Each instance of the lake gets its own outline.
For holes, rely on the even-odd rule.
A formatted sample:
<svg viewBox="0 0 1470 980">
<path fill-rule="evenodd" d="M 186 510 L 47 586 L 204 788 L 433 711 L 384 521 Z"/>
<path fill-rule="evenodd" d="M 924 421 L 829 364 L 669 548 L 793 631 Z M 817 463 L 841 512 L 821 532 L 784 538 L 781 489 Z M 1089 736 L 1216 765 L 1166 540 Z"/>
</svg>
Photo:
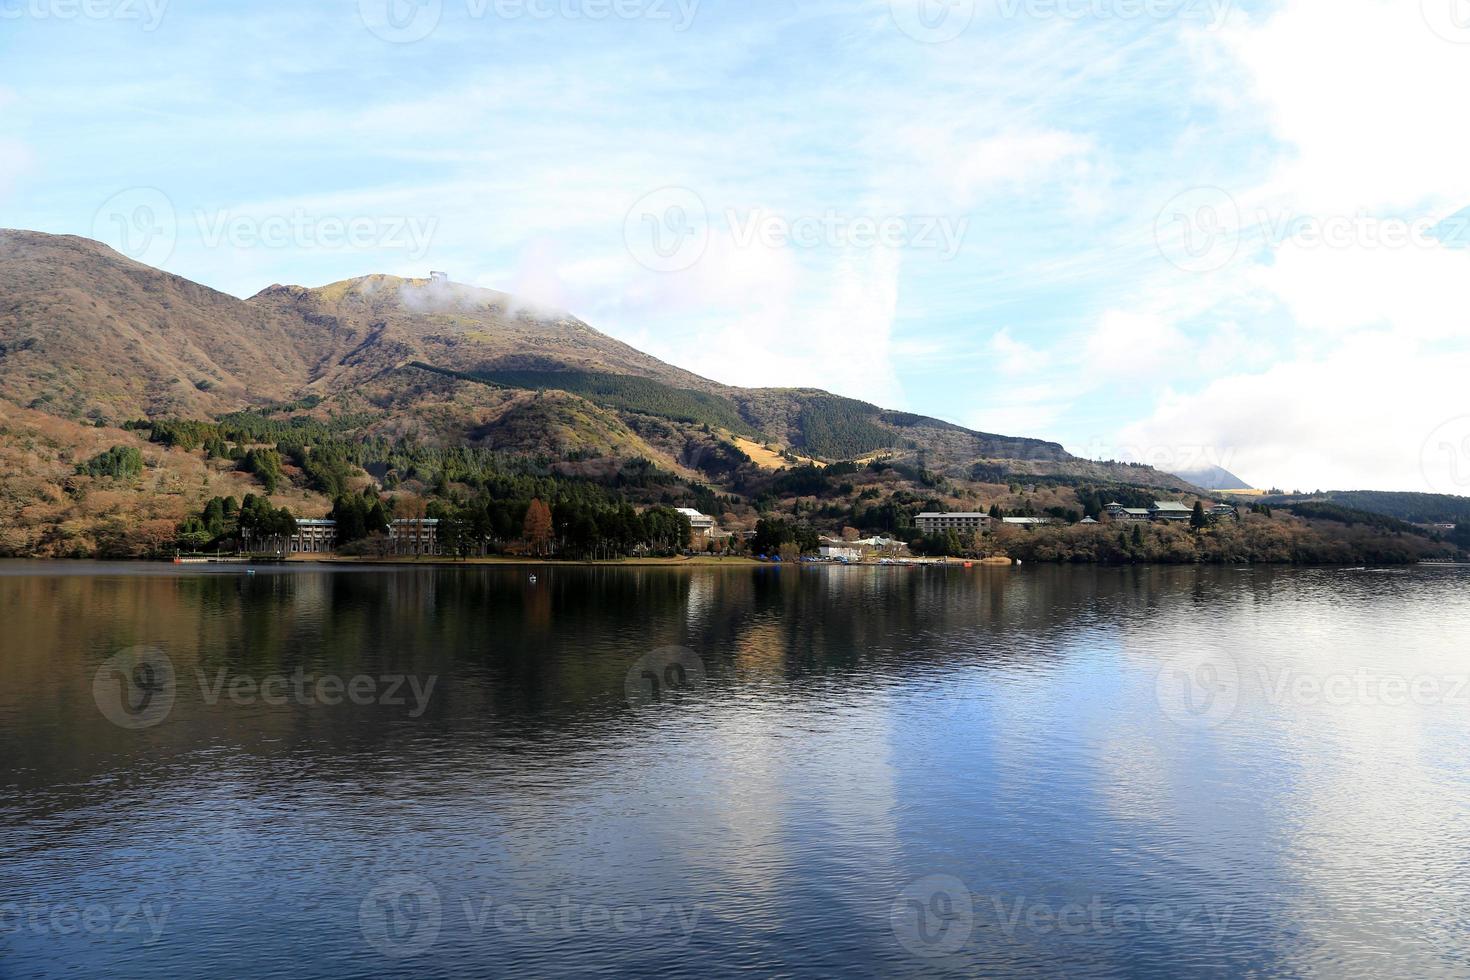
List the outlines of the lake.
<svg viewBox="0 0 1470 980">
<path fill-rule="evenodd" d="M 0 563 L 0 975 L 145 977 L 592 976 L 875 976 L 1470 975 L 1470 578 L 1460 569 L 1092 568 L 542 568 L 470 568 L 268 567 Z"/>
</svg>

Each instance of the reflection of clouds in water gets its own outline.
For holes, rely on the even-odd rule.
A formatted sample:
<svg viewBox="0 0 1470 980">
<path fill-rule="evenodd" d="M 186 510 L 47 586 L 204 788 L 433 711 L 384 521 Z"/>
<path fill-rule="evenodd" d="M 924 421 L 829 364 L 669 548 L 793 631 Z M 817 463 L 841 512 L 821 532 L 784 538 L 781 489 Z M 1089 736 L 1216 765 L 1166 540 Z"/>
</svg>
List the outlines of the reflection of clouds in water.
<svg viewBox="0 0 1470 980">
<path fill-rule="evenodd" d="M 1353 969 L 1371 973 L 1426 976 L 1463 974 L 1465 880 L 1459 861 L 1464 852 L 1465 787 L 1449 783 L 1425 767 L 1424 731 L 1400 718 L 1386 717 L 1384 708 L 1341 708 L 1341 722 L 1316 730 L 1308 723 L 1293 732 L 1294 750 L 1312 759 L 1286 801 L 1294 818 L 1284 860 L 1301 885 L 1291 912 L 1304 941 L 1328 949 L 1359 948 Z M 1304 955 L 1303 970 L 1313 962 Z"/>
<path fill-rule="evenodd" d="M 294 575 L 139 581 L 122 595 L 60 579 L 50 597 L 31 584 L 9 608 L 46 610 L 10 663 L 17 684 L 0 692 L 0 715 L 25 719 L 52 759 L 73 758 L 69 771 L 34 782 L 59 802 L 35 809 L 34 828 L 53 810 L 80 810 L 96 825 L 33 859 L 59 879 L 81 865 L 106 887 L 127 887 L 135 873 L 167 877 L 211 910 L 200 918 L 253 940 L 286 927 L 332 928 L 331 895 L 359 894 L 396 873 L 419 870 L 440 885 L 458 928 L 461 898 L 543 902 L 550 893 L 610 905 L 636 900 L 708 903 L 698 940 L 729 952 L 753 940 L 777 958 L 795 936 L 848 935 L 884 955 L 907 956 L 888 922 L 894 897 L 924 875 L 953 874 L 975 892 L 979 923 L 961 972 L 1021 975 L 1048 956 L 1086 955 L 1110 963 L 1234 962 L 1260 973 L 1457 972 L 1455 921 L 1470 893 L 1457 871 L 1467 813 L 1462 762 L 1470 740 L 1467 708 L 1278 702 L 1260 672 L 1450 674 L 1466 663 L 1458 637 L 1470 611 L 1462 578 L 1439 587 L 1424 569 L 1401 575 L 1175 569 L 1029 569 L 990 576 L 849 569 L 693 573 L 686 588 L 671 573 L 556 570 L 540 580 L 559 584 L 552 639 L 520 627 L 528 596 L 524 570 L 407 570 L 288 580 Z M 193 690 L 193 667 L 288 671 L 301 658 L 376 673 L 390 654 L 418 652 L 425 659 L 398 667 L 443 675 L 441 711 L 424 721 L 373 712 L 201 704 Z M 91 660 L 63 630 L 75 621 L 96 632 L 126 623 L 145 608 L 191 692 L 147 741 L 121 739 L 90 702 Z M 1222 945 L 1138 932 L 1078 939 L 997 933 L 992 898 L 1084 903 L 1095 892 L 1109 901 L 1222 906 L 1234 914 Z M 1167 716 L 1155 693 L 1159 668 L 1183 650 L 1224 650 L 1241 665 L 1240 710 L 1219 727 L 1183 727 Z M 698 696 L 634 710 L 620 696 L 627 666 L 650 647 L 685 642 L 709 663 L 711 684 Z M 66 663 L 70 698 L 37 701 Z M 898 961 L 873 960 L 873 972 L 903 973 Z M 242 925 L 235 915 L 245 906 L 266 910 Z"/>
<path fill-rule="evenodd" d="M 702 810 L 718 826 L 719 849 L 693 849 L 688 860 L 724 880 L 726 901 L 736 903 L 721 913 L 757 922 L 788 889 L 809 856 L 792 848 L 818 825 L 835 840 L 844 841 L 840 860 L 855 879 L 896 865 L 898 842 L 896 768 L 886 714 L 872 691 L 860 695 L 832 689 L 832 701 L 717 710 L 709 719 L 709 763 L 701 778 Z"/>
<path fill-rule="evenodd" d="M 1446 975 L 1464 972 L 1465 879 L 1459 858 L 1465 853 L 1466 789 L 1461 771 L 1436 764 L 1452 735 L 1465 738 L 1465 703 L 1412 707 L 1385 703 L 1369 688 L 1369 695 L 1332 703 L 1289 697 L 1279 706 L 1286 750 L 1300 767 L 1284 801 L 1293 815 L 1285 860 L 1303 885 L 1295 913 L 1304 939 L 1330 949 L 1359 948 L 1353 969 L 1403 975 Z M 1337 606 L 1332 617 L 1313 624 L 1314 643 L 1293 647 L 1288 664 L 1309 677 L 1340 676 L 1366 670 L 1371 677 L 1462 677 L 1467 667 L 1461 640 L 1453 634 L 1407 628 L 1422 615 L 1463 619 L 1470 607 L 1463 595 L 1415 596 L 1408 611 L 1402 608 L 1402 595 L 1384 602 L 1374 599 L 1380 587 L 1368 579 L 1343 576 L 1358 603 Z M 1392 617 L 1381 614 L 1388 603 L 1398 607 Z"/>
<path fill-rule="evenodd" d="M 1112 778 L 1102 786 L 1117 819 L 1169 841 L 1191 868 L 1226 886 L 1275 874 L 1281 886 L 1266 899 L 1272 926 L 1289 929 L 1284 973 L 1313 973 L 1329 962 L 1356 972 L 1437 975 L 1462 971 L 1464 881 L 1456 857 L 1464 852 L 1465 790 L 1459 771 L 1435 763 L 1448 744 L 1466 739 L 1463 704 L 1416 707 L 1385 704 L 1370 683 L 1367 692 L 1329 701 L 1318 693 L 1331 678 L 1462 676 L 1467 666 L 1456 635 L 1423 630 L 1425 619 L 1464 620 L 1470 605 L 1462 590 L 1386 590 L 1372 577 L 1315 571 L 1284 580 L 1269 588 L 1210 599 L 1207 618 L 1189 603 L 1157 607 L 1118 630 L 1122 658 L 1142 668 L 1166 663 L 1182 649 L 1204 652 L 1229 637 L 1228 655 L 1239 665 L 1239 711 L 1220 727 L 1169 728 L 1166 709 L 1155 720 L 1124 712 L 1100 719 L 1106 745 L 1099 754 Z"/>
</svg>

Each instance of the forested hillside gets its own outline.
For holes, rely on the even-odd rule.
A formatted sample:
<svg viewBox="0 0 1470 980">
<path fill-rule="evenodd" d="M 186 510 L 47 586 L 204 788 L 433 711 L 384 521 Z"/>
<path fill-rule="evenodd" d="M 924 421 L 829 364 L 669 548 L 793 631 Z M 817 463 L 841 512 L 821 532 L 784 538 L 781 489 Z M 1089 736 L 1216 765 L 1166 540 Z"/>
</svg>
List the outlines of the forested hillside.
<svg viewBox="0 0 1470 980">
<path fill-rule="evenodd" d="M 246 302 L 136 263 L 85 239 L 0 231 L 0 403 L 8 420 L 0 439 L 10 470 L 1 486 L 0 551 L 6 554 L 142 554 L 206 540 L 231 499 L 236 522 L 248 497 L 262 527 L 282 516 L 321 517 L 362 500 L 410 515 L 433 506 L 448 524 L 504 528 L 545 504 L 562 540 L 592 541 L 591 527 L 617 528 L 616 541 L 654 546 L 668 528 L 628 524 L 626 513 L 693 505 L 735 531 L 781 520 L 804 535 L 854 533 L 916 539 L 914 515 L 926 510 L 974 510 L 1068 521 L 1099 515 L 1106 499 L 1144 504 L 1160 496 L 1194 502 L 1193 487 L 1150 467 L 1078 459 L 1053 442 L 984 432 L 814 389 L 729 387 L 659 361 L 563 313 L 531 309 L 503 293 L 447 282 L 372 275 L 318 288 L 271 286 Z M 1380 534 L 1401 531 L 1361 521 Z"/>
</svg>

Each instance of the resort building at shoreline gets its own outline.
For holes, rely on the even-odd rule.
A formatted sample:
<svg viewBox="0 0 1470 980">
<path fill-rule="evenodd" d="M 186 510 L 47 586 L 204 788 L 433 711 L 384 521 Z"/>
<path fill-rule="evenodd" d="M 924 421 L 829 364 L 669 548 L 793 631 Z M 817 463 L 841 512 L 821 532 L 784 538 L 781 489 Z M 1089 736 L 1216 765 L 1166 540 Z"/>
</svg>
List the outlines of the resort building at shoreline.
<svg viewBox="0 0 1470 980">
<path fill-rule="evenodd" d="M 289 554 L 326 554 L 335 552 L 337 541 L 336 521 L 331 519 L 309 519 L 297 518 L 295 533 L 288 538 L 287 550 Z"/>
<path fill-rule="evenodd" d="M 952 531 L 959 533 L 969 533 L 982 532 L 989 527 L 991 519 L 988 514 L 976 512 L 960 512 L 952 513 L 926 512 L 915 516 L 915 525 L 921 533 L 927 535 L 942 534 Z"/>
<path fill-rule="evenodd" d="M 719 536 L 714 518 L 706 515 L 693 508 L 676 508 L 677 513 L 687 518 L 690 522 L 693 541 L 697 544 L 706 542 Z"/>
<path fill-rule="evenodd" d="M 438 520 L 431 518 L 393 520 L 386 534 L 387 553 L 396 556 L 436 556 L 440 554 L 438 535 Z M 298 518 L 294 533 L 285 539 L 285 553 L 289 555 L 310 554 L 331 554 L 337 551 L 337 522 L 329 518 L 316 519 Z"/>
<path fill-rule="evenodd" d="M 439 554 L 438 537 L 438 519 L 431 518 L 395 519 L 389 528 L 388 535 L 394 554 L 400 556 L 434 556 Z"/>
</svg>

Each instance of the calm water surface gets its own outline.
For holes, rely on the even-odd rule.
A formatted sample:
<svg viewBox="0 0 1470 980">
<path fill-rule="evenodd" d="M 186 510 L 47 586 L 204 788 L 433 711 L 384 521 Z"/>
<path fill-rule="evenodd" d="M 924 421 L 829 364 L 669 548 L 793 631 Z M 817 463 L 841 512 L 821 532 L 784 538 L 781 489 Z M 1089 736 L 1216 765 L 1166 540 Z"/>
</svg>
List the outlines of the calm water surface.
<svg viewBox="0 0 1470 980">
<path fill-rule="evenodd" d="M 515 568 L 181 570 L 169 566 L 0 564 L 0 976 L 233 977 L 506 976 L 881 976 L 1470 975 L 1470 578 L 1455 569 L 1375 570 L 1172 569 L 541 569 L 536 584 Z"/>
</svg>

